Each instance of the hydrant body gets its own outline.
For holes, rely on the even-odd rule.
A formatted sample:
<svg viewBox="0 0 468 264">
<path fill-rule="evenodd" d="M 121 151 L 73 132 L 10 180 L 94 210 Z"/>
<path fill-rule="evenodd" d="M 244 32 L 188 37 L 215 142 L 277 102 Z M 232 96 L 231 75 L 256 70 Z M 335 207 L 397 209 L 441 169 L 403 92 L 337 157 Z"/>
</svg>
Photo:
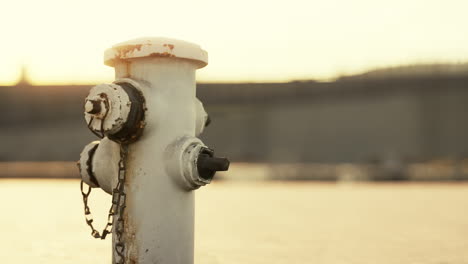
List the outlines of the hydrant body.
<svg viewBox="0 0 468 264">
<path fill-rule="evenodd" d="M 206 155 L 210 150 L 196 137 L 201 131 L 199 122 L 206 122 L 207 116 L 196 96 L 195 70 L 207 65 L 207 53 L 198 46 L 182 41 L 163 38 L 139 39 L 119 44 L 105 52 L 105 63 L 115 68 L 116 80 L 113 85 L 121 86 L 128 85 L 137 89 L 144 100 L 144 120 L 137 124 L 144 131 L 128 146 L 125 164 L 125 180 L 124 187 L 126 199 L 123 236 L 125 263 L 155 263 L 180 264 L 193 263 L 194 255 L 194 189 L 209 183 L 216 170 L 226 170 L 229 163 L 225 160 L 221 168 L 213 168 L 213 173 L 202 173 L 203 167 L 216 161 L 212 154 Z M 117 185 L 117 180 L 115 164 L 119 162 L 119 146 L 113 146 L 112 135 L 108 135 L 103 131 L 106 136 L 93 153 L 81 157 L 81 170 L 83 175 L 83 163 L 87 161 L 88 167 L 83 178 L 85 182 L 95 183 L 93 187 L 101 186 L 105 191 L 112 193 L 110 186 Z M 92 104 L 88 103 L 88 114 L 95 115 Z M 119 261 L 120 256 L 113 250 L 113 262 Z M 117 242 L 114 226 L 113 235 L 113 249 Z M 93 131 L 93 119 L 87 118 L 88 124 Z M 102 107 L 113 109 L 113 101 Z M 105 130 L 106 123 L 102 120 L 103 125 L 94 125 Z M 110 124 L 108 133 L 116 133 Z"/>
<path fill-rule="evenodd" d="M 165 150 L 171 143 L 186 135 L 195 136 L 195 66 L 191 61 L 168 58 L 141 58 L 137 63 L 127 62 L 117 63 L 116 68 L 122 67 L 127 70 L 117 71 L 116 79 L 128 77 L 134 80 L 147 81 L 148 86 L 141 89 L 146 101 L 147 110 L 145 118 L 146 122 L 145 133 L 140 140 L 129 146 L 127 165 L 127 181 L 125 185 L 127 196 L 127 210 L 126 229 L 123 236 L 128 248 L 128 258 L 136 263 L 169 263 L 193 263 L 194 241 L 194 193 L 180 188 L 166 171 L 164 161 Z"/>
</svg>

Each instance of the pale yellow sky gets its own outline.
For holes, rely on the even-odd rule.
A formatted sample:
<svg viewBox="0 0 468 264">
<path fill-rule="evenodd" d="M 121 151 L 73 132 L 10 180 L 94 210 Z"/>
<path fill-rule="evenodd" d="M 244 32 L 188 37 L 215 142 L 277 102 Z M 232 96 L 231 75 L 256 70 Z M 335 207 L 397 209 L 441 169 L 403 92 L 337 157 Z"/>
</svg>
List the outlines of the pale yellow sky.
<svg viewBox="0 0 468 264">
<path fill-rule="evenodd" d="M 91 83 L 113 80 L 113 69 L 103 65 L 102 56 L 105 49 L 118 42 L 142 36 L 166 36 L 191 41 L 201 45 L 209 54 L 209 65 L 198 72 L 198 81 L 285 81 L 301 79 L 326 79 L 343 74 L 351 74 L 378 67 L 416 63 L 449 62 L 468 62 L 468 1 L 464 0 L 321 0 L 256 1 L 252 0 L 223 1 L 219 0 L 117 1 L 82 0 L 78 1 L 54 0 L 5 0 L 0 3 L 0 83 L 7 84 L 16 82 L 22 64 L 28 65 L 30 76 L 35 83 Z"/>
</svg>

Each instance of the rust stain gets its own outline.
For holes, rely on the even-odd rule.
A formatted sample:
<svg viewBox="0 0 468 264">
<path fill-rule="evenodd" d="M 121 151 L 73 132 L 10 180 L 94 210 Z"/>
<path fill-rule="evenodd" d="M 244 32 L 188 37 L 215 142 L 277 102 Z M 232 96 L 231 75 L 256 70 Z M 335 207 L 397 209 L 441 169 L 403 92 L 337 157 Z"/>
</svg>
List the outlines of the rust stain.
<svg viewBox="0 0 468 264">
<path fill-rule="evenodd" d="M 138 256 L 138 244 L 136 238 L 135 219 L 130 215 L 128 210 L 124 210 L 124 240 L 126 244 L 126 255 L 128 259 L 126 263 L 132 264 L 136 264 L 140 263 Z M 134 165 L 135 155 L 131 153 L 127 157 L 126 163 L 127 169 L 127 178 L 125 184 L 125 189 L 127 193 L 126 200 L 128 208 L 133 206 L 134 202 L 132 192 L 135 192 L 135 179 L 137 175 Z"/>
<path fill-rule="evenodd" d="M 172 44 L 165 44 L 162 46 L 167 47 L 172 51 L 174 49 L 174 45 Z"/>
<path fill-rule="evenodd" d="M 134 45 L 126 45 L 114 48 L 116 49 L 118 53 L 116 56 L 119 59 L 127 57 L 128 54 L 137 50 L 138 51 L 140 51 L 143 45 L 141 44 L 138 44 Z"/>
<path fill-rule="evenodd" d="M 150 44 L 136 44 L 134 45 L 127 45 L 116 47 L 115 49 L 117 52 L 116 56 L 115 54 L 115 59 L 125 59 L 129 57 L 133 52 L 137 51 L 141 51 L 142 47 L 145 45 L 152 45 Z M 168 48 L 170 52 L 155 52 L 148 55 L 151 57 L 176 57 L 172 52 L 175 47 L 173 44 L 163 44 L 163 47 Z"/>
<path fill-rule="evenodd" d="M 129 260 L 129 264 L 138 264 L 138 259 L 136 257 L 132 256 L 131 256 Z"/>
<path fill-rule="evenodd" d="M 131 216 L 130 218 L 125 210 L 124 213 L 124 240 L 126 244 L 126 254 L 124 255 L 128 256 L 129 263 L 139 263 L 138 258 L 138 245 L 136 241 L 136 231 L 134 227 L 135 224 L 133 220 L 132 222 Z"/>
<path fill-rule="evenodd" d="M 157 53 L 153 53 L 149 54 L 149 56 L 154 57 L 177 57 L 173 54 L 168 52 L 164 52 L 160 53 L 161 52 L 155 52 Z"/>
</svg>

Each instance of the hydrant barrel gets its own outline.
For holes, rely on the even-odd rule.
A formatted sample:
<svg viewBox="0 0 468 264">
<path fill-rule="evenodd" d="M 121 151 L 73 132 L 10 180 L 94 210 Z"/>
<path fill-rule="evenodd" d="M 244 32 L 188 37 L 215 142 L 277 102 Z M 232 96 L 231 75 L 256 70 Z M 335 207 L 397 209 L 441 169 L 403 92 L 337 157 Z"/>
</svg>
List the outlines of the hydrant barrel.
<svg viewBox="0 0 468 264">
<path fill-rule="evenodd" d="M 151 38 L 134 40 L 116 45 L 105 52 L 105 63 L 116 68 L 116 83 L 131 83 L 141 91 L 145 100 L 145 126 L 143 134 L 139 140 L 129 145 L 127 163 L 127 173 L 125 185 L 126 194 L 125 225 L 124 236 L 126 263 L 192 264 L 194 255 L 194 192 L 181 187 L 167 170 L 165 162 L 168 154 L 168 146 L 185 137 L 195 137 L 196 125 L 196 93 L 195 70 L 207 65 L 207 53 L 198 46 L 184 41 L 162 38 Z M 119 258 L 114 252 L 114 259 Z"/>
</svg>

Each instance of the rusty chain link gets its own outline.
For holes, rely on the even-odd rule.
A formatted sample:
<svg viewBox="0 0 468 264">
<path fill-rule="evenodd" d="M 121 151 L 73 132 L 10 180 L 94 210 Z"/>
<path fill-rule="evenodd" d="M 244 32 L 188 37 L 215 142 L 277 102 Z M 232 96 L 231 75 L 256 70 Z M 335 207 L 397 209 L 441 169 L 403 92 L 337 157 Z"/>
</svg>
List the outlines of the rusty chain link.
<svg viewBox="0 0 468 264">
<path fill-rule="evenodd" d="M 118 178 L 118 182 L 116 186 L 113 191 L 113 196 L 112 206 L 116 205 L 118 208 L 118 214 L 117 223 L 115 231 L 116 236 L 114 249 L 116 253 L 119 257 L 119 261 L 114 259 L 116 264 L 123 264 L 125 260 L 124 252 L 125 248 L 125 245 L 123 241 L 124 225 L 124 211 L 126 207 L 126 194 L 124 188 L 126 177 L 126 159 L 128 151 L 128 145 L 120 143 L 120 156 Z M 116 197 L 116 202 L 114 197 Z"/>
<path fill-rule="evenodd" d="M 113 258 L 113 263 L 118 264 L 124 264 L 125 260 L 125 243 L 123 242 L 124 226 L 124 211 L 126 207 L 126 194 L 124 188 L 126 176 L 126 161 L 128 150 L 128 144 L 120 142 L 116 142 L 119 144 L 120 152 L 120 159 L 118 165 L 119 168 L 118 173 L 118 179 L 117 184 L 112 193 L 112 203 L 108 213 L 107 222 L 101 233 L 93 227 L 93 222 L 94 220 L 88 204 L 88 199 L 91 192 L 92 188 L 81 179 L 80 187 L 83 199 L 85 219 L 87 224 L 91 229 L 92 231 L 91 235 L 95 238 L 104 240 L 108 234 L 112 232 L 114 221 L 114 216 L 119 215 L 116 221 L 115 236 L 116 234 L 114 250 L 119 259 Z M 100 133 L 90 130 L 99 137 L 102 138 L 105 136 L 103 126 L 104 120 L 109 110 L 109 104 L 107 96 L 102 96 L 106 109 L 104 117 L 101 121 L 101 126 Z M 88 124 L 89 128 L 93 118 L 91 118 Z M 87 188 L 85 191 L 85 184 Z"/>
</svg>

